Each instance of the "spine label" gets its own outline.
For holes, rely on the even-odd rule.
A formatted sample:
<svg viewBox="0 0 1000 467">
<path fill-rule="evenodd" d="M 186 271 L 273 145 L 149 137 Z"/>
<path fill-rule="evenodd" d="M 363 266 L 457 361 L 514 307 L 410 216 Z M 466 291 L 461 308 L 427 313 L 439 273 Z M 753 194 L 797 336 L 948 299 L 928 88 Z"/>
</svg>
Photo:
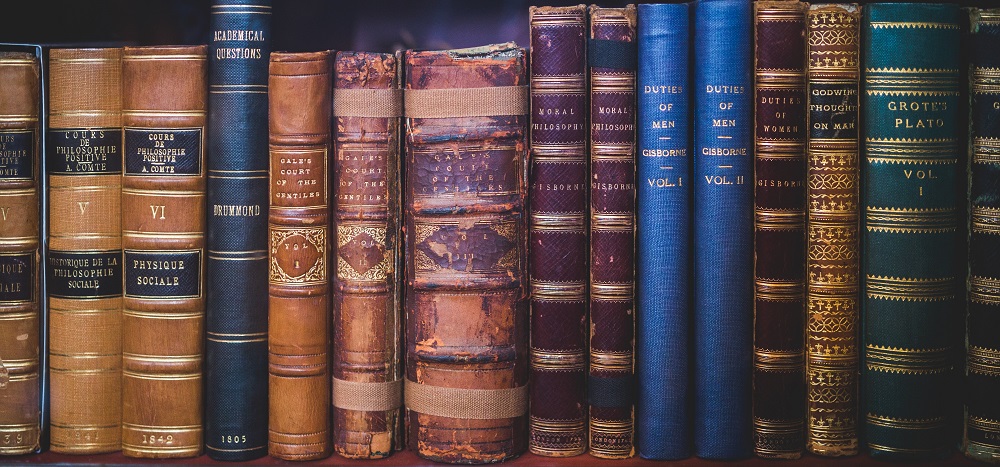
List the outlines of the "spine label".
<svg viewBox="0 0 1000 467">
<path fill-rule="evenodd" d="M 125 287 L 124 296 L 134 298 L 197 298 L 202 296 L 200 273 L 202 266 L 202 250 L 164 251 L 146 251 L 124 250 Z"/>
<path fill-rule="evenodd" d="M 123 133 L 120 128 L 81 128 L 79 129 L 50 129 L 47 133 L 46 155 L 48 164 L 47 168 L 49 175 L 100 175 L 122 173 L 122 141 Z"/>
<path fill-rule="evenodd" d="M 35 153 L 35 143 L 36 139 L 34 130 L 0 130 L 0 180 L 33 180 L 33 157 Z"/>
<path fill-rule="evenodd" d="M 63 298 L 103 298 L 120 297 L 122 293 L 122 250 L 70 252 L 50 250 L 48 257 L 48 274 L 47 291 L 49 296 Z"/>
<path fill-rule="evenodd" d="M 35 251 L 0 254 L 0 302 L 11 303 L 26 303 L 32 301 L 34 288 L 33 284 Z"/>
<path fill-rule="evenodd" d="M 126 157 L 125 167 L 126 175 L 201 175 L 201 150 L 203 143 L 203 128 L 177 129 L 170 128 L 166 129 L 125 128 L 125 145 L 132 157 Z"/>
</svg>

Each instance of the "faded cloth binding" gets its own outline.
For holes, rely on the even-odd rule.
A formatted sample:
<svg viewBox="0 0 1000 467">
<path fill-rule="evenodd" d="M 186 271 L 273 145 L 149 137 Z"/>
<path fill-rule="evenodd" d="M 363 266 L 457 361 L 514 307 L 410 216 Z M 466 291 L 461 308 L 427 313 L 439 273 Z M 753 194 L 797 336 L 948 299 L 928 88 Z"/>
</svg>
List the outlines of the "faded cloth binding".
<svg viewBox="0 0 1000 467">
<path fill-rule="evenodd" d="M 408 89 L 404 91 L 404 104 L 405 116 L 411 118 L 445 118 L 489 116 L 524 115 L 528 114 L 528 86 L 523 86 L 441 89 Z"/>
</svg>

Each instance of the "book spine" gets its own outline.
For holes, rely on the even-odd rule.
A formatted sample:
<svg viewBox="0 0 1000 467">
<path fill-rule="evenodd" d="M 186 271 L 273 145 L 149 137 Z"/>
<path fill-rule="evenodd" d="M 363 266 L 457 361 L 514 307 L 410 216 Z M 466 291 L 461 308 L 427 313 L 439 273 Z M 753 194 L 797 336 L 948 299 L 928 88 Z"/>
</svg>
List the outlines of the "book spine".
<svg viewBox="0 0 1000 467">
<path fill-rule="evenodd" d="M 215 460 L 243 461 L 261 457 L 267 453 L 267 423 L 265 413 L 259 409 L 267 404 L 267 249 L 268 179 L 267 134 L 267 66 L 271 45 L 271 0 L 214 0 L 211 9 L 211 39 L 209 45 L 209 85 L 207 202 L 209 206 L 207 223 L 206 294 L 205 442 L 207 454 Z"/>
<path fill-rule="evenodd" d="M 587 62 L 586 58 L 587 10 L 585 5 L 563 7 L 530 7 L 529 13 L 531 28 L 531 205 L 530 231 L 531 315 L 531 412 L 529 424 L 529 448 L 533 454 L 554 457 L 582 455 L 587 448 L 586 376 L 588 287 L 587 180 Z"/>
<path fill-rule="evenodd" d="M 285 460 L 312 460 L 327 457 L 331 452 L 330 416 L 329 333 L 328 225 L 327 157 L 330 148 L 332 69 L 331 52 L 271 53 L 269 65 L 269 152 L 270 156 L 269 261 L 268 363 L 269 373 L 269 427 L 268 450 L 270 455 Z"/>
<path fill-rule="evenodd" d="M 755 48 L 755 123 L 754 264 L 755 268 L 753 402 L 754 450 L 757 457 L 794 459 L 799 458 L 804 447 L 805 421 L 804 338 L 805 258 L 805 140 L 806 136 L 805 55 L 805 3 L 786 0 L 754 2 Z"/>
<path fill-rule="evenodd" d="M 807 172 L 806 325 L 805 329 L 807 401 L 806 447 L 812 453 L 827 456 L 846 456 L 858 454 L 857 416 L 858 406 L 859 236 L 859 144 L 858 140 L 860 9 L 857 4 L 811 5 L 807 14 L 807 73 L 808 77 Z"/>
<path fill-rule="evenodd" d="M 693 346 L 694 442 L 696 456 L 714 459 L 742 458 L 751 453 L 751 408 L 753 268 L 753 171 L 752 4 L 742 0 L 699 0 L 695 3 L 694 38 L 694 135 L 693 266 L 693 303 L 698 305 L 692 321 Z"/>
<path fill-rule="evenodd" d="M 960 400 L 953 386 L 956 351 L 955 333 L 961 320 L 955 311 L 960 309 L 957 259 L 963 239 L 958 235 L 960 170 L 959 51 L 961 32 L 959 7 L 947 4 L 898 4 L 878 3 L 865 6 L 865 33 L 862 50 L 866 101 L 864 105 L 864 155 L 862 197 L 865 207 L 862 259 L 864 270 L 863 333 L 864 345 L 863 395 L 868 453 L 878 459 L 914 459 L 943 458 L 954 444 L 952 406 Z"/>
<path fill-rule="evenodd" d="M 636 443 L 640 457 L 652 459 L 682 459 L 690 454 L 691 435 L 689 426 L 690 412 L 688 336 L 690 328 L 691 224 L 691 199 L 692 195 L 689 98 L 690 94 L 689 69 L 690 6 L 686 4 L 640 4 L 638 8 L 638 95 L 637 138 L 638 142 L 636 220 L 637 241 L 636 276 L 636 375 L 638 387 L 636 405 Z"/>
<path fill-rule="evenodd" d="M 40 136 L 40 113 L 41 85 L 39 60 L 34 54 L 18 52 L 0 52 L 0 151 L 3 155 L 4 166 L 0 173 L 0 292 L 0 409 L 0 455 L 18 455 L 38 451 L 41 419 L 40 409 L 39 298 L 39 202 L 38 183 Z"/>
<path fill-rule="evenodd" d="M 509 43 L 445 51 L 405 52 L 406 170 L 405 194 L 407 349 L 405 396 L 409 448 L 419 456 L 433 461 L 456 463 L 494 463 L 518 456 L 527 448 L 527 272 L 525 212 L 528 96 L 525 50 Z"/>
<path fill-rule="evenodd" d="M 49 183 L 49 251 L 47 266 L 49 310 L 50 402 L 51 406 L 50 449 L 56 453 L 87 454 L 112 452 L 121 450 L 122 370 L 122 247 L 121 243 L 122 127 L 122 48 L 100 49 L 51 49 L 49 56 L 49 123 L 46 152 Z"/>
<path fill-rule="evenodd" d="M 193 457 L 201 454 L 203 444 L 202 365 L 205 300 L 203 285 L 205 213 L 204 135 L 206 120 L 206 48 L 202 46 L 125 47 L 122 66 L 124 145 L 122 193 L 122 242 L 124 263 L 122 420 L 122 446 L 125 456 L 155 458 Z"/>
<path fill-rule="evenodd" d="M 971 14 L 970 41 L 971 80 L 970 131 L 971 159 L 970 183 L 969 290 L 968 297 L 966 403 L 964 451 L 970 458 L 995 463 L 1000 459 L 1000 403 L 996 400 L 1000 391 L 1000 338 L 995 331 L 1000 328 L 1000 225 L 1000 187 L 996 183 L 1000 168 L 1000 55 L 1000 9 L 974 9 Z"/>
<path fill-rule="evenodd" d="M 337 52 L 334 62 L 334 85 L 332 141 L 335 147 L 330 184 L 335 190 L 330 260 L 336 261 L 336 273 L 333 279 L 333 358 L 331 363 L 333 399 L 333 450 L 347 458 L 383 458 L 402 447 L 402 377 L 400 257 L 399 140 L 402 97 L 399 91 L 401 74 L 400 57 L 390 54 L 355 52 Z"/>
<path fill-rule="evenodd" d="M 634 455 L 634 336 L 635 320 L 634 295 L 635 281 L 634 246 L 635 242 L 636 58 L 636 12 L 634 4 L 621 8 L 590 7 L 590 41 L 589 46 L 591 126 L 589 146 L 591 179 L 590 200 L 590 359 L 588 388 L 591 455 L 601 458 L 627 458 Z"/>
</svg>

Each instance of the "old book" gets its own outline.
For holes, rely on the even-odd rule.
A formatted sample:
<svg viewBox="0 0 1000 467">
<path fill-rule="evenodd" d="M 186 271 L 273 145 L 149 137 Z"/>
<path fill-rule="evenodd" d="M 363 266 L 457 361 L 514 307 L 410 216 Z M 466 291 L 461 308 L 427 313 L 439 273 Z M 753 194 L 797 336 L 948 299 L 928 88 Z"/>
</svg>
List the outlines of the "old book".
<svg viewBox="0 0 1000 467">
<path fill-rule="evenodd" d="M 491 463 L 512 459 L 525 451 L 527 443 L 527 379 L 528 375 L 527 330 L 526 221 L 525 216 L 528 90 L 525 50 L 511 43 L 443 51 L 407 51 L 405 55 L 405 193 L 407 353 L 405 399 L 409 448 L 422 458 L 454 463 Z"/>
<path fill-rule="evenodd" d="M 807 130 L 806 322 L 805 328 L 807 401 L 806 448 L 813 453 L 826 456 L 845 456 L 858 454 L 858 380 L 859 280 L 859 144 L 858 137 L 860 9 L 857 4 L 810 5 L 806 23 L 807 71 Z"/>
<path fill-rule="evenodd" d="M 269 317 L 268 321 L 269 377 L 269 454 L 284 460 L 310 460 L 328 457 L 331 452 L 330 419 L 329 333 L 328 224 L 327 158 L 330 147 L 331 80 L 332 62 L 331 52 L 271 53 L 269 67 L 269 142 L 270 164 L 269 257 Z"/>
<path fill-rule="evenodd" d="M 202 453 L 203 438 L 202 373 L 204 318 L 203 258 L 204 254 L 205 209 L 204 135 L 206 119 L 206 48 L 202 46 L 159 46 L 155 47 L 125 47 L 122 66 L 124 145 L 124 175 L 122 185 L 122 245 L 124 252 L 123 368 L 122 395 L 122 446 L 125 456 L 154 458 L 191 457 Z"/>
<path fill-rule="evenodd" d="M 626 458 L 634 455 L 634 333 L 635 317 L 634 298 L 635 154 L 636 12 L 634 4 L 621 8 L 590 7 L 590 28 L 588 56 L 590 71 L 590 110 L 591 124 L 589 136 L 591 184 L 590 189 L 590 353 L 588 386 L 590 454 L 603 458 Z"/>
<path fill-rule="evenodd" d="M 697 0 L 694 5 L 693 39 L 694 191 L 692 223 L 693 263 L 693 302 L 696 307 L 692 319 L 693 351 L 694 437 L 695 454 L 702 458 L 721 459 L 743 458 L 751 453 L 751 401 L 753 270 L 753 103 L 752 4 L 743 0 Z"/>
<path fill-rule="evenodd" d="M 690 391 L 689 338 L 691 309 L 691 203 L 692 199 L 690 119 L 690 4 L 642 4 L 638 6 L 637 137 L 636 251 L 636 376 L 638 388 L 636 399 L 636 443 L 639 456 L 650 459 L 681 459 L 689 456 L 691 441 L 690 417 L 692 400 Z"/>
<path fill-rule="evenodd" d="M 46 261 L 49 310 L 50 405 L 50 448 L 53 452 L 88 454 L 121 450 L 122 303 L 121 187 L 122 183 L 122 48 L 99 49 L 52 49 L 49 54 L 49 125 L 46 152 L 49 183 L 49 253 Z"/>
<path fill-rule="evenodd" d="M 974 459 L 997 463 L 1000 459 L 1000 401 L 996 398 L 1000 392 L 1000 338 L 995 331 L 1000 328 L 1000 214 L 1000 187 L 996 183 L 1000 168 L 1000 54 L 1000 9 L 973 9 L 971 13 L 970 59 L 971 87 L 970 130 L 971 160 L 970 184 L 969 289 L 968 298 L 966 402 L 964 453 Z"/>
<path fill-rule="evenodd" d="M 807 5 L 795 0 L 762 0 L 754 3 L 755 45 L 755 127 L 754 264 L 755 272 L 753 400 L 754 448 L 757 457 L 794 459 L 799 457 L 804 448 L 805 423 L 804 332 L 805 175 L 806 100 L 805 91 L 805 14 Z"/>
<path fill-rule="evenodd" d="M 333 356 L 331 364 L 333 400 L 333 450 L 340 455 L 351 458 L 383 458 L 402 448 L 403 437 L 402 388 L 403 364 L 402 357 L 400 211 L 400 181 L 399 160 L 402 107 L 400 56 L 382 53 L 338 52 L 334 59 L 332 140 L 334 145 L 330 183 L 334 190 L 331 249 L 331 260 L 336 262 L 336 273 L 333 277 Z"/>
<path fill-rule="evenodd" d="M 865 101 L 863 105 L 865 163 L 862 167 L 862 199 L 865 204 L 864 231 L 862 241 L 864 366 L 862 370 L 863 410 L 866 415 L 865 434 L 869 455 L 882 459 L 941 459 L 956 446 L 956 409 L 961 400 L 954 383 L 957 343 L 955 337 L 962 321 L 958 259 L 964 236 L 959 235 L 961 165 L 965 128 L 960 127 L 960 74 L 961 10 L 953 4 L 905 4 L 874 3 L 865 6 L 862 51 Z"/>
<path fill-rule="evenodd" d="M 0 455 L 26 454 L 38 450 L 41 425 L 40 400 L 40 334 L 39 297 L 40 291 L 39 264 L 39 208 L 38 175 L 39 170 L 41 81 L 38 55 L 29 52 L 0 51 L 0 157 L 0 270 Z"/>
<path fill-rule="evenodd" d="M 588 288 L 588 268 L 587 195 L 588 189 L 586 56 L 587 10 L 585 5 L 562 7 L 530 7 L 531 55 L 530 235 L 531 349 L 529 448 L 536 455 L 563 457 L 583 454 L 587 449 L 586 367 Z"/>
<path fill-rule="evenodd" d="M 271 0 L 214 0 L 211 9 L 211 39 L 209 45 L 209 108 L 207 133 L 207 197 L 208 209 L 205 270 L 206 274 L 205 410 L 205 446 L 209 457 L 220 460 L 243 461 L 264 456 L 267 452 L 267 418 L 262 408 L 267 404 L 267 231 L 268 199 L 267 112 L 267 67 L 271 44 Z"/>
</svg>

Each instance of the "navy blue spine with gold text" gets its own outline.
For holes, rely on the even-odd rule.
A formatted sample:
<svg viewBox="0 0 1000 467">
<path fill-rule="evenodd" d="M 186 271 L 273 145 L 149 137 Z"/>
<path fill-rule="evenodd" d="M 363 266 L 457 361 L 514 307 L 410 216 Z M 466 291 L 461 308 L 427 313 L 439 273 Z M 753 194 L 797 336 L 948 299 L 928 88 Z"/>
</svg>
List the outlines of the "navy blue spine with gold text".
<svg viewBox="0 0 1000 467">
<path fill-rule="evenodd" d="M 713 459 L 733 459 L 747 457 L 751 451 L 751 410 L 753 247 L 753 173 L 752 2 L 745 0 L 699 0 L 694 3 L 693 76 L 694 132 L 693 207 L 693 345 L 694 443 L 696 456 Z"/>
<path fill-rule="evenodd" d="M 689 128 L 689 4 L 640 4 L 638 8 L 638 114 L 637 125 L 639 149 L 637 160 L 637 248 L 636 273 L 637 285 L 636 366 L 638 387 L 636 424 L 637 449 L 641 457 L 651 459 L 681 459 L 690 454 L 690 432 L 688 342 L 690 303 L 690 238 L 691 162 Z"/>
<path fill-rule="evenodd" d="M 259 458 L 267 453 L 268 415 L 267 316 L 268 116 L 267 78 L 271 38 L 271 0 L 217 0 L 212 4 L 209 46 L 209 93 L 207 211 L 208 219 L 207 254 L 206 391 L 205 441 L 207 454 L 213 459 L 237 461 Z"/>
</svg>

